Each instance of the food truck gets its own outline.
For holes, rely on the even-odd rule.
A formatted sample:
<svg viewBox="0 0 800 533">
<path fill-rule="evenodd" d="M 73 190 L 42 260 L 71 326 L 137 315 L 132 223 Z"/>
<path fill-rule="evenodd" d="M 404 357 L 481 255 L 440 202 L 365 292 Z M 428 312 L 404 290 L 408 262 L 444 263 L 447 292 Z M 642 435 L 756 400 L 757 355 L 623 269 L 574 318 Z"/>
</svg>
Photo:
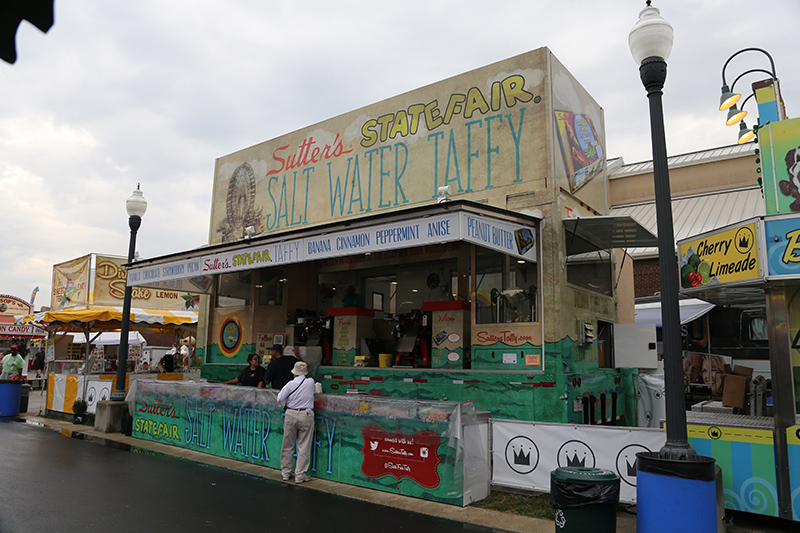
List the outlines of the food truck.
<svg viewBox="0 0 800 533">
<path fill-rule="evenodd" d="M 608 217 L 604 111 L 547 48 L 541 48 L 362 108 L 219 158 L 215 166 L 208 246 L 140 261 L 129 267 L 128 285 L 203 293 L 195 353 L 201 355 L 203 378 L 223 382 L 237 374 L 252 353 L 267 356 L 273 344 L 300 346 L 320 355 L 314 378 L 322 384 L 326 405 L 338 405 L 335 395 L 363 398 L 355 416 L 373 413 L 372 400 L 443 404 L 449 421 L 456 406 L 470 404 L 493 417 L 563 423 L 635 425 L 633 376 L 641 366 L 656 365 L 655 338 L 637 337 L 638 344 L 621 349 L 615 324 L 634 320 L 631 275 L 616 249 L 658 244 L 654 236 L 629 216 Z M 316 432 L 324 434 L 327 422 L 319 419 Z M 395 433 L 395 425 L 378 426 L 382 432 Z M 389 413 L 381 423 L 403 416 Z"/>
<path fill-rule="evenodd" d="M 753 343 L 767 338 L 770 388 L 765 390 L 765 375 L 753 375 L 754 369 L 743 364 L 734 350 L 732 363 L 719 371 L 724 387 L 722 402 L 701 402 L 687 414 L 688 432 L 693 447 L 700 454 L 714 457 L 722 468 L 725 504 L 728 508 L 800 521 L 800 416 L 800 332 L 800 305 L 796 302 L 800 292 L 800 207 L 796 185 L 800 168 L 800 119 L 791 119 L 768 124 L 759 131 L 759 160 L 763 169 L 763 183 L 767 214 L 679 241 L 682 293 L 715 304 L 750 329 L 743 336 Z M 749 346 L 751 356 L 758 346 Z"/>
</svg>

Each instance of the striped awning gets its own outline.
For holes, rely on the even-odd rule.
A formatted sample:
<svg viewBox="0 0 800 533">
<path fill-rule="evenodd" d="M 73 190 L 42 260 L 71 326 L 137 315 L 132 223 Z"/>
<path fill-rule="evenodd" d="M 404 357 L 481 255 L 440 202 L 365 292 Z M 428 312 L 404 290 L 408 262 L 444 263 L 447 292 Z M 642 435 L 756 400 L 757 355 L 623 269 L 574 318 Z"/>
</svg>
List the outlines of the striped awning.
<svg viewBox="0 0 800 533">
<path fill-rule="evenodd" d="M 85 329 L 87 325 L 94 328 L 110 328 L 119 327 L 123 315 L 121 306 L 108 306 L 92 305 L 90 306 L 78 306 L 24 315 L 18 315 L 15 319 L 16 324 L 27 324 L 32 323 L 43 324 L 49 329 L 53 326 L 71 325 L 81 330 Z M 174 310 L 131 308 L 130 321 L 131 325 L 175 326 L 196 324 L 198 320 L 198 312 L 189 310 Z"/>
</svg>

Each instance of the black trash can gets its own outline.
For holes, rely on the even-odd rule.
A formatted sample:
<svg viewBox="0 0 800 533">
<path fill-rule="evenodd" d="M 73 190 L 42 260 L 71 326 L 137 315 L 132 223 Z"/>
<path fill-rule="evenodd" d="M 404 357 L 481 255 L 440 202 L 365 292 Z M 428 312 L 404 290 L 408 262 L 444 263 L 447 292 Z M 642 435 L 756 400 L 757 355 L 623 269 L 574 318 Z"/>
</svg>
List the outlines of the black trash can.
<svg viewBox="0 0 800 533">
<path fill-rule="evenodd" d="M 580 533 L 590 531 L 594 533 L 616 533 L 616 507 L 619 501 L 620 487 L 620 479 L 614 472 L 604 469 L 580 467 L 561 467 L 551 472 L 551 506 L 556 510 L 555 523 L 557 533 Z"/>
<path fill-rule="evenodd" d="M 26 383 L 21 385 L 20 408 L 20 413 L 27 413 L 28 409 L 29 397 L 32 386 Z"/>
</svg>

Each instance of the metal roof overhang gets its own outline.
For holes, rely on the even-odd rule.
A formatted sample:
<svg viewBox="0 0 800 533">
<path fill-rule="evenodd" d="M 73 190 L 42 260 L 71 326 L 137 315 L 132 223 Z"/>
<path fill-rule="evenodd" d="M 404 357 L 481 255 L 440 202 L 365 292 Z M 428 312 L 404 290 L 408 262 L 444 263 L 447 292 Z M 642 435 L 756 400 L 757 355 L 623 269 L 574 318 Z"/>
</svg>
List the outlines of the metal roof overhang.
<svg viewBox="0 0 800 533">
<path fill-rule="evenodd" d="M 597 216 L 563 219 L 566 237 L 566 252 L 568 256 L 601 250 L 607 250 L 617 248 L 624 249 L 636 247 L 658 246 L 657 237 L 630 215 L 620 215 L 616 216 Z"/>
<path fill-rule="evenodd" d="M 766 294 L 767 282 L 760 278 L 741 283 L 729 283 L 714 285 L 709 285 L 688 289 L 681 289 L 681 294 L 704 300 L 719 306 L 740 307 L 764 307 L 766 300 Z"/>
<path fill-rule="evenodd" d="M 214 274 L 247 270 L 350 255 L 463 240 L 533 262 L 537 261 L 535 242 L 537 238 L 538 219 L 528 215 L 465 200 L 455 200 L 357 218 L 228 243 L 219 244 L 140 261 L 128 266 L 128 285 L 205 293 L 210 292 Z M 388 231 L 402 225 L 420 224 L 427 222 L 425 234 L 416 239 L 384 239 L 379 243 L 375 232 Z M 371 247 L 348 246 L 342 249 L 325 248 L 335 237 L 348 239 L 366 234 L 369 230 L 373 239 Z M 435 226 L 434 234 L 430 233 L 431 224 Z"/>
</svg>

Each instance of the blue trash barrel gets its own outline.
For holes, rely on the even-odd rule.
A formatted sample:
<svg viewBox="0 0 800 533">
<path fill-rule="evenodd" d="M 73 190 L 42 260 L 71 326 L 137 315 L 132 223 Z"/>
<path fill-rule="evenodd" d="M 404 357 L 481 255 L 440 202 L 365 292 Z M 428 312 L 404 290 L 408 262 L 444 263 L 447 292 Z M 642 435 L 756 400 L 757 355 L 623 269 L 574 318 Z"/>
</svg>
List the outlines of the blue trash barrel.
<svg viewBox="0 0 800 533">
<path fill-rule="evenodd" d="M 0 417 L 10 417 L 19 415 L 21 396 L 22 381 L 14 380 L 0 380 Z"/>
<path fill-rule="evenodd" d="M 682 461 L 660 458 L 658 452 L 643 452 L 637 454 L 637 533 L 670 533 L 678 530 L 684 533 L 699 532 L 712 532 L 717 530 L 716 504 L 715 459 L 703 456 L 696 456 L 692 461 Z"/>
</svg>

